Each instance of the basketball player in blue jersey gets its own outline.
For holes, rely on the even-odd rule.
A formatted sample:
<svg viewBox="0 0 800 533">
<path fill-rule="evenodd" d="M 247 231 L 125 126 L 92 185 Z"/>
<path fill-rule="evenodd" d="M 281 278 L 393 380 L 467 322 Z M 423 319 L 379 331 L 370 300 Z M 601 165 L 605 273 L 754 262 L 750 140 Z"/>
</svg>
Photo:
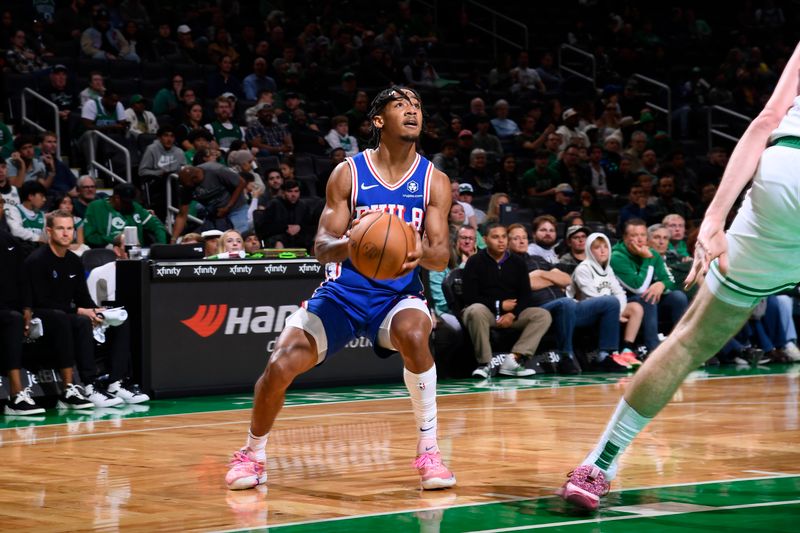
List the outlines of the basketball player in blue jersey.
<svg viewBox="0 0 800 533">
<path fill-rule="evenodd" d="M 789 60 L 764 109 L 751 123 L 735 147 L 716 194 L 707 210 L 698 235 L 692 271 L 686 281 L 690 283 L 711 270 L 688 310 L 665 341 L 654 351 L 632 380 L 599 441 L 558 492 L 565 500 L 585 509 L 595 510 L 617 472 L 619 458 L 632 440 L 669 401 L 687 375 L 713 355 L 739 330 L 762 298 L 794 287 L 800 280 L 800 128 L 800 49 L 799 45 Z M 727 216 L 741 192 L 752 179 L 752 185 L 727 233 L 724 229 Z"/>
<path fill-rule="evenodd" d="M 423 120 L 420 96 L 411 89 L 395 87 L 383 91 L 374 99 L 369 115 L 379 146 L 347 159 L 335 168 L 327 185 L 326 200 L 315 241 L 315 256 L 326 267 L 327 279 L 301 308 L 289 317 L 263 374 L 257 381 L 249 434 L 245 446 L 234 454 L 225 482 L 233 490 L 252 488 L 267 481 L 265 449 L 269 433 L 284 402 L 285 392 L 296 376 L 311 369 L 341 349 L 352 339 L 362 335 L 368 337 L 379 354 L 399 351 L 404 361 L 404 380 L 409 391 L 418 432 L 417 458 L 414 464 L 418 471 L 423 489 L 438 489 L 455 486 L 455 476 L 443 463 L 437 443 L 436 368 L 428 346 L 432 323 L 418 274 L 419 266 L 439 272 L 445 268 L 449 259 L 447 218 L 451 201 L 450 185 L 447 177 L 416 152 L 416 142 L 422 130 Z M 399 278 L 386 281 L 370 279 L 357 272 L 348 258 L 349 229 L 364 213 L 382 209 L 397 215 L 417 229 L 417 247 L 408 254 Z"/>
</svg>

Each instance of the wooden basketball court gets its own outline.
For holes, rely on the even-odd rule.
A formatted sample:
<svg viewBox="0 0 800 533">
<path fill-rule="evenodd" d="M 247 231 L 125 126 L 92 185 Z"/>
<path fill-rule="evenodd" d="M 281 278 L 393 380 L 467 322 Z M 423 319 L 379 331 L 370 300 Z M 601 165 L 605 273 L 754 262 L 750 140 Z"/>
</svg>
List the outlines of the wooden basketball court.
<svg viewBox="0 0 800 533">
<path fill-rule="evenodd" d="M 566 531 L 677 531 L 685 528 L 754 531 L 796 531 L 800 512 L 800 426 L 797 367 L 695 374 L 679 391 L 674 401 L 632 445 L 599 515 L 579 515 L 552 496 L 569 469 L 582 459 L 602 430 L 629 378 L 607 375 L 443 382 L 439 390 L 440 446 L 459 483 L 452 490 L 421 492 L 412 464 L 416 438 L 410 403 L 402 385 L 292 392 L 269 441 L 269 484 L 261 490 L 229 492 L 223 482 L 228 456 L 242 444 L 248 428 L 250 396 L 154 401 L 147 405 L 90 414 L 49 412 L 41 421 L 6 417 L 0 426 L 0 529 L 7 531 L 237 531 L 246 530 L 287 532 L 360 531 L 396 532 L 561 530 Z"/>
</svg>

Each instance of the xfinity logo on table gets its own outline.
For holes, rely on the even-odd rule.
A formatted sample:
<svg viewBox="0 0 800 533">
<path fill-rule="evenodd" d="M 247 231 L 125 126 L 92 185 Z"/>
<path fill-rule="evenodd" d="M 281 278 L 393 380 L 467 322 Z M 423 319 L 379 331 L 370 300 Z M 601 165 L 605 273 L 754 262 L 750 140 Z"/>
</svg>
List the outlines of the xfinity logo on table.
<svg viewBox="0 0 800 533">
<path fill-rule="evenodd" d="M 264 267 L 264 272 L 270 274 L 277 273 L 275 272 L 279 272 L 284 275 L 287 271 L 287 266 L 284 264 L 270 264 L 265 266 Z"/>
<path fill-rule="evenodd" d="M 321 265 L 318 263 L 314 264 L 303 264 L 299 266 L 299 272 L 301 273 L 305 273 L 310 272 L 319 273 L 321 270 Z"/>
<path fill-rule="evenodd" d="M 194 268 L 194 274 L 198 276 L 204 274 L 208 274 L 215 275 L 217 271 L 217 267 L 211 266 L 198 266 Z"/>
<path fill-rule="evenodd" d="M 156 269 L 156 274 L 158 277 L 175 276 L 179 276 L 182 270 L 182 267 L 160 267 Z"/>
<path fill-rule="evenodd" d="M 199 305 L 194 315 L 180 322 L 201 337 L 208 337 L 222 330 L 224 335 L 245 334 L 252 333 L 257 334 L 278 333 L 283 330 L 286 318 L 292 313 L 298 309 L 297 305 L 268 306 L 246 307 L 230 307 L 226 304 L 213 304 L 209 305 Z"/>
<path fill-rule="evenodd" d="M 242 265 L 234 265 L 229 267 L 230 274 L 235 275 L 242 273 L 250 275 L 253 269 L 252 266 Z"/>
</svg>

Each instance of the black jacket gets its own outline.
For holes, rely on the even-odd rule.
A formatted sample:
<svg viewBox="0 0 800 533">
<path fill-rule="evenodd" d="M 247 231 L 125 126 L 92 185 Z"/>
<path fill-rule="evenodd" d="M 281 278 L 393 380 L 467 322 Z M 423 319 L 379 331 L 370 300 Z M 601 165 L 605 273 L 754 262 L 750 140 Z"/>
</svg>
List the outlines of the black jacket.
<svg viewBox="0 0 800 533">
<path fill-rule="evenodd" d="M 465 306 L 480 302 L 493 312 L 498 313 L 497 305 L 508 299 L 517 299 L 517 305 L 513 311 L 516 316 L 530 305 L 530 283 L 527 269 L 524 261 L 519 257 L 508 252 L 499 262 L 494 260 L 485 249 L 469 258 L 464 268 L 463 281 L 463 297 Z M 504 314 L 501 308 L 499 314 Z"/>
</svg>

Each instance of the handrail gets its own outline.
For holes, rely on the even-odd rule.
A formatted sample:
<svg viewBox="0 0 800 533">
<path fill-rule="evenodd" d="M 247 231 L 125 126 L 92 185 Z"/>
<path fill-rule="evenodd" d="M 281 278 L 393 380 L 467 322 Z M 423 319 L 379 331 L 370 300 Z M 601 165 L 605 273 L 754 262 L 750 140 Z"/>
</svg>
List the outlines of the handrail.
<svg viewBox="0 0 800 533">
<path fill-rule="evenodd" d="M 90 173 L 96 178 L 98 173 L 90 171 L 93 169 L 100 170 L 110 175 L 115 181 L 131 183 L 131 160 L 130 151 L 124 146 L 115 141 L 107 135 L 97 130 L 89 130 L 94 137 L 89 144 L 89 159 Z M 96 151 L 98 138 L 110 144 L 125 154 L 126 163 L 125 167 L 126 177 L 125 180 L 111 169 L 104 166 L 96 161 Z"/>
<path fill-rule="evenodd" d="M 579 48 L 563 42 L 558 50 L 558 61 L 559 69 L 578 77 L 591 82 L 593 87 L 596 87 L 596 59 L 593 54 L 587 52 Z M 573 52 L 583 57 L 589 61 L 591 69 L 591 76 L 585 74 L 564 65 L 564 61 L 562 60 L 563 52 L 565 50 Z"/>
<path fill-rule="evenodd" d="M 737 142 L 741 138 L 729 134 L 721 130 L 715 128 L 712 119 L 712 112 L 717 111 L 719 112 L 737 119 L 741 119 L 749 124 L 753 119 L 745 115 L 724 107 L 718 105 L 708 106 L 708 149 L 710 150 L 713 145 L 712 136 L 716 135 L 720 137 L 733 142 Z"/>
<path fill-rule="evenodd" d="M 172 173 L 167 176 L 166 191 L 166 219 L 164 222 L 171 236 L 174 225 L 174 214 L 178 213 L 180 210 L 172 205 L 172 182 L 178 180 L 178 176 L 177 173 Z M 192 215 L 187 215 L 188 219 L 198 224 L 202 224 L 204 221 Z"/>
<path fill-rule="evenodd" d="M 56 136 L 57 144 L 57 153 L 59 158 L 61 155 L 61 141 L 60 130 L 59 109 L 57 105 L 53 102 L 37 92 L 27 87 L 25 87 L 20 95 L 21 103 L 21 120 L 23 124 L 29 124 L 42 133 L 48 130 L 27 117 L 27 103 L 26 94 L 29 94 L 54 110 L 54 132 Z"/>
<path fill-rule="evenodd" d="M 650 101 L 645 101 L 646 105 L 656 110 L 666 114 L 668 135 L 672 138 L 672 108 L 671 89 L 668 85 L 643 75 L 634 73 L 632 77 L 655 86 L 665 91 L 666 91 L 666 102 L 667 100 L 666 108 Z"/>
<path fill-rule="evenodd" d="M 493 52 L 495 59 L 498 55 L 497 44 L 498 40 L 525 51 L 529 50 L 529 42 L 528 27 L 524 24 L 513 18 L 503 14 L 483 4 L 473 0 L 469 0 L 467 4 L 480 8 L 491 15 L 491 21 L 492 25 L 491 29 L 486 28 L 474 22 L 470 19 L 469 25 L 489 34 L 494 38 L 493 43 Z M 521 44 L 513 41 L 499 34 L 497 30 L 497 24 L 498 18 L 510 23 L 521 28 L 523 33 L 523 43 Z"/>
</svg>

